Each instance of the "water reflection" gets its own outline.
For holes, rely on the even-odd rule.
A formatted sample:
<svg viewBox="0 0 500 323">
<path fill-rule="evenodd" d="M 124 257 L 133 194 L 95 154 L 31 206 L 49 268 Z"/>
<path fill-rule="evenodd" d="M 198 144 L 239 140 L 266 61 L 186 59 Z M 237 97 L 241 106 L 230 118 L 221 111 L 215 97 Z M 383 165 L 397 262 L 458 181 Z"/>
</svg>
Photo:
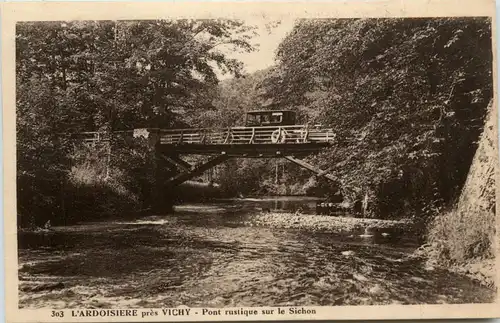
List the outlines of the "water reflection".
<svg viewBox="0 0 500 323">
<path fill-rule="evenodd" d="M 376 304 L 467 303 L 493 301 L 494 293 L 462 277 L 441 270 L 427 271 L 420 262 L 407 257 L 416 244 L 410 239 L 394 235 L 395 240 L 376 234 L 368 238 L 360 238 L 361 232 L 353 232 L 342 235 L 301 230 L 285 230 L 242 225 L 260 208 L 276 200 L 241 200 L 201 205 L 185 205 L 177 208 L 173 215 L 149 217 L 133 221 L 111 221 L 56 228 L 44 234 L 24 234 L 19 236 L 20 272 L 20 306 L 25 307 L 155 307 L 184 305 L 197 306 L 341 305 Z M 58 282 L 64 288 L 39 290 L 32 286 Z"/>
</svg>

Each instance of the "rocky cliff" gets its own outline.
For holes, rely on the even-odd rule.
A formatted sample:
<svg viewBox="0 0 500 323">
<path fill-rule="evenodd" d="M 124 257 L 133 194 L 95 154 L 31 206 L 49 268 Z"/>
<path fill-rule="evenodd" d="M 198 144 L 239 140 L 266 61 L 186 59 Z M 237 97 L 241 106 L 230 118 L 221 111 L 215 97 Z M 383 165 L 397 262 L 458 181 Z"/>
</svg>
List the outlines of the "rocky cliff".
<svg viewBox="0 0 500 323">
<path fill-rule="evenodd" d="M 496 131 L 497 121 L 497 112 L 491 101 L 488 110 L 488 115 L 484 130 L 480 140 L 478 148 L 474 158 L 458 204 L 458 208 L 459 212 L 473 213 L 478 214 L 487 213 L 494 214 L 496 207 L 496 190 L 495 179 L 498 160 L 498 152 Z"/>
<path fill-rule="evenodd" d="M 490 102 L 484 130 L 479 140 L 479 144 L 457 206 L 454 210 L 440 215 L 434 219 L 429 228 L 428 235 L 428 244 L 421 248 L 429 259 L 429 263 L 432 267 L 436 265 L 445 266 L 454 271 L 463 273 L 478 280 L 485 285 L 493 287 L 496 275 L 495 255 L 500 249 L 495 241 L 498 221 L 496 214 L 496 180 L 498 160 L 497 125 L 497 108 Z"/>
</svg>

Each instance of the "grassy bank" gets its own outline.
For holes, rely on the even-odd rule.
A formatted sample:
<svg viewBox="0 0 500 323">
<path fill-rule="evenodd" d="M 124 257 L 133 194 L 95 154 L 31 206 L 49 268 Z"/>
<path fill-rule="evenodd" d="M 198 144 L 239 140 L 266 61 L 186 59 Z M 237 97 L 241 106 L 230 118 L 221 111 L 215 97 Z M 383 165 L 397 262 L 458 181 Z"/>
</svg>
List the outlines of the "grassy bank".
<svg viewBox="0 0 500 323">
<path fill-rule="evenodd" d="M 417 250 L 416 255 L 426 258 L 429 266 L 436 267 L 444 267 L 452 271 L 466 275 L 486 286 L 493 288 L 495 285 L 496 276 L 495 263 L 495 214 L 490 212 L 476 213 L 468 213 L 454 210 L 438 216 L 430 223 L 428 232 L 427 243 Z"/>
<path fill-rule="evenodd" d="M 495 217 L 493 213 L 485 213 L 481 214 L 473 213 L 466 213 L 455 210 L 436 217 L 430 225 L 428 237 L 429 242 L 435 246 L 435 256 L 437 261 L 450 264 L 457 263 L 462 263 L 472 259 L 479 259 L 483 258 L 488 259 L 494 257 Z"/>
</svg>

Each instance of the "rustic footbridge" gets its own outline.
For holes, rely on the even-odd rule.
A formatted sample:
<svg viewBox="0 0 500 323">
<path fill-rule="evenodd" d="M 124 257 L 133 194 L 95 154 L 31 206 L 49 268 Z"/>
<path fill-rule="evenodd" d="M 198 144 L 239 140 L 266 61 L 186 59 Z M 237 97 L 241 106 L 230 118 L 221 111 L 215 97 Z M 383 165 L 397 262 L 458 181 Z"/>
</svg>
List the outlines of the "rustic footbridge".
<svg viewBox="0 0 500 323">
<path fill-rule="evenodd" d="M 334 142 L 335 136 L 332 129 L 316 125 L 288 125 L 294 121 L 286 118 L 289 112 L 285 111 L 258 111 L 248 113 L 249 116 L 258 117 L 269 115 L 268 122 L 263 118 L 252 123 L 247 120 L 246 126 L 236 127 L 231 127 L 224 129 L 193 128 L 179 129 L 157 129 L 147 128 L 134 130 L 132 136 L 146 138 L 157 154 L 161 158 L 177 170 L 177 174 L 169 180 L 168 185 L 175 186 L 200 175 L 207 170 L 232 158 L 284 158 L 316 174 L 331 180 L 336 180 L 326 172 L 306 162 L 302 159 L 309 154 L 318 152 Z M 208 160 L 195 166 L 182 159 L 186 155 L 202 155 L 209 156 Z M 106 140 L 106 136 L 98 133 L 79 134 L 81 140 L 91 142 Z"/>
</svg>

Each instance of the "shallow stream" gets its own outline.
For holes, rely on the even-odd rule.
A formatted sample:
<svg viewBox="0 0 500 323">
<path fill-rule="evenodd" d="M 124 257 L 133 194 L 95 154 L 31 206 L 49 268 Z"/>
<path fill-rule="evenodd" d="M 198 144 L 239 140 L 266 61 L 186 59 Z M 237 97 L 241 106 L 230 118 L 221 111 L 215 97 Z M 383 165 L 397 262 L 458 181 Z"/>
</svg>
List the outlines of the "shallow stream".
<svg viewBox="0 0 500 323">
<path fill-rule="evenodd" d="M 19 234 L 19 252 L 20 306 L 24 308 L 83 308 L 175 307 L 181 305 L 196 307 L 343 305 L 471 303 L 493 301 L 494 292 L 464 277 L 434 268 L 428 268 L 419 260 L 409 257 L 417 246 L 414 240 L 404 237 L 397 239 L 366 239 L 356 235 L 340 235 L 302 230 L 280 229 L 247 225 L 249 219 L 262 209 L 275 208 L 293 210 L 300 206 L 305 217 L 314 208 L 314 199 L 294 198 L 281 198 L 227 200 L 208 204 L 193 204 L 178 206 L 174 214 L 148 217 L 129 221 L 107 221 L 53 228 L 50 232 Z"/>
</svg>

